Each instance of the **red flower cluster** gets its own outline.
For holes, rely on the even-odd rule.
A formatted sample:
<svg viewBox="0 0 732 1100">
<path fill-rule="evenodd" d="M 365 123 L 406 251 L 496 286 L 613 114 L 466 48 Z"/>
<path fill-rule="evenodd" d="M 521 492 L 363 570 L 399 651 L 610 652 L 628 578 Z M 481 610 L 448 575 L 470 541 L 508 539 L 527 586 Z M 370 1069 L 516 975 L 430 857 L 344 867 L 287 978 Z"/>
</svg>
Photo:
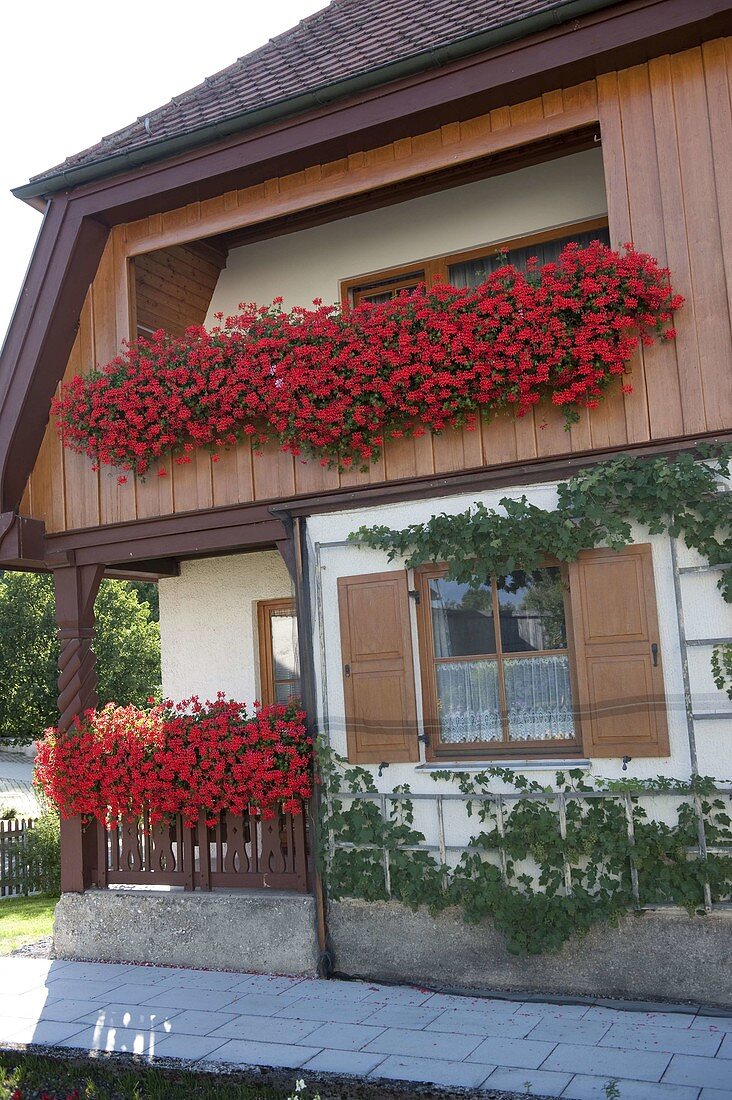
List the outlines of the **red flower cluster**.
<svg viewBox="0 0 732 1100">
<path fill-rule="evenodd" d="M 585 248 L 569 243 L 558 261 L 523 272 L 507 263 L 478 288 L 424 287 L 379 304 L 366 303 L 345 310 L 315 302 L 315 308 L 282 312 L 280 299 L 270 307 L 241 306 L 242 312 L 211 331 L 194 326 L 178 339 L 158 330 L 150 340 L 139 338 L 107 366 L 66 383 L 53 407 L 64 444 L 100 463 L 144 474 L 152 462 L 171 450 L 185 463 L 194 447 L 226 448 L 249 436 L 256 447 L 273 440 L 293 455 L 305 451 L 341 468 L 374 460 L 387 436 L 416 435 L 464 424 L 473 429 L 479 415 L 509 407 L 520 417 L 544 396 L 571 414 L 579 407 L 595 407 L 610 379 L 622 374 L 638 342 L 652 343 L 651 332 L 672 339 L 671 315 L 684 301 L 671 290 L 668 271 L 628 244 L 621 253 L 595 241 Z"/>
<path fill-rule="evenodd" d="M 238 815 L 251 811 L 271 819 L 279 809 L 296 815 L 312 791 L 312 740 L 304 729 L 305 714 L 294 704 L 255 707 L 254 715 L 248 715 L 244 706 L 219 694 L 214 702 L 201 703 L 195 698 L 142 711 L 134 706 L 116 707 L 113 703 L 99 711 L 88 710 L 65 735 L 51 728 L 38 743 L 35 778 L 46 796 L 64 816 L 94 817 L 114 828 L 122 817 L 137 817 L 147 808 L 151 824 L 181 814 L 186 827 L 195 825 L 202 809 L 211 827 L 223 810 Z"/>
</svg>

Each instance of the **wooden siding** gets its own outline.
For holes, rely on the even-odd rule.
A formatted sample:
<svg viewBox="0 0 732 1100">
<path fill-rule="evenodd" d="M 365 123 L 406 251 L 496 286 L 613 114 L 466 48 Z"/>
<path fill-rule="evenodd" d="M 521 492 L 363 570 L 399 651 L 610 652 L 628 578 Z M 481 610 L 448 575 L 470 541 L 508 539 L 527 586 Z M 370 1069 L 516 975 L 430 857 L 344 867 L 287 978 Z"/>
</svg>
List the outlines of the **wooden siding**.
<svg viewBox="0 0 732 1100">
<path fill-rule="evenodd" d="M 269 448 L 257 455 L 245 443 L 213 464 L 205 451 L 186 467 L 163 463 L 167 475 L 121 486 L 108 470 L 93 472 L 87 459 L 63 451 L 50 425 L 23 506 L 54 531 L 400 479 L 553 457 L 558 455 L 732 429 L 732 191 L 732 115 L 730 109 L 732 39 L 722 39 L 532 100 L 389 145 L 114 229 L 82 314 L 79 335 L 67 370 L 68 376 L 110 359 L 130 330 L 130 258 L 158 249 L 177 250 L 195 240 L 389 184 L 600 121 L 611 237 L 615 245 L 631 239 L 671 267 L 675 287 L 688 301 L 678 318 L 677 341 L 648 349 L 632 363 L 633 394 L 615 392 L 567 433 L 559 411 L 547 404 L 519 421 L 502 415 L 474 432 L 452 430 L 440 436 L 389 441 L 382 458 L 366 472 L 338 473 Z"/>
<path fill-rule="evenodd" d="M 141 335 L 148 334 L 163 327 L 173 335 L 182 335 L 187 326 L 203 324 L 221 271 L 226 261 L 225 253 L 203 242 L 174 246 L 139 255 L 131 259 L 134 270 L 134 305 L 136 325 L 130 326 Z"/>
</svg>

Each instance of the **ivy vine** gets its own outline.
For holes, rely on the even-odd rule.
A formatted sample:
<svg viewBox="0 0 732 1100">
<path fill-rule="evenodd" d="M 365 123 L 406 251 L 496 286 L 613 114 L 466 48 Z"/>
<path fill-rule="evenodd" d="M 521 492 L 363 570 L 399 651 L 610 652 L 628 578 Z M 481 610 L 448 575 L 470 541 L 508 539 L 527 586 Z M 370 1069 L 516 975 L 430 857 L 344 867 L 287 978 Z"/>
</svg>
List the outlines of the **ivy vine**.
<svg viewBox="0 0 732 1100">
<path fill-rule="evenodd" d="M 730 699 L 732 699 L 732 644 L 724 643 L 714 647 L 712 657 L 712 673 L 715 684 L 718 689 L 725 692 Z"/>
<path fill-rule="evenodd" d="M 674 904 L 693 912 L 703 904 L 705 882 L 715 902 L 732 898 L 732 857 L 712 853 L 704 860 L 696 853 L 698 830 L 697 802 L 703 818 L 707 845 L 713 848 L 732 844 L 732 819 L 729 798 L 717 793 L 714 779 L 700 776 L 688 783 L 672 779 L 610 781 L 598 778 L 590 785 L 580 769 L 556 773 L 554 786 L 546 787 L 508 769 L 493 767 L 477 774 L 434 772 L 433 779 L 454 781 L 466 798 L 465 813 L 479 825 L 456 862 L 443 862 L 430 850 L 414 850 L 426 844 L 425 835 L 414 826 L 414 806 L 408 785 L 395 788 L 382 818 L 379 793 L 369 770 L 349 764 L 322 744 L 318 752 L 324 789 L 321 862 L 331 898 L 355 897 L 370 901 L 397 900 L 415 910 L 423 904 L 433 913 L 458 905 L 467 923 L 491 920 L 506 939 L 508 950 L 515 954 L 536 954 L 559 949 L 573 933 L 585 934 L 596 922 L 615 922 L 639 905 Z M 642 794 L 664 793 L 679 796 L 675 823 L 651 818 L 638 799 Z M 494 785 L 497 779 L 525 797 L 508 800 L 499 812 Z M 557 792 L 564 797 L 565 830 L 561 829 Z M 609 797 L 590 799 L 571 795 L 604 791 Z M 631 806 L 633 838 L 629 837 L 627 801 Z M 631 868 L 637 873 L 638 902 L 634 895 Z M 348 794 L 373 794 L 374 799 L 350 799 Z M 571 890 L 564 878 L 569 865 Z"/>
<path fill-rule="evenodd" d="M 672 537 L 682 537 L 689 548 L 694 549 L 712 566 L 726 565 L 718 583 L 724 600 L 732 603 L 732 494 L 725 492 L 720 477 L 729 478 L 732 446 L 701 445 L 697 456 L 687 451 L 670 459 L 663 457 L 646 458 L 627 455 L 586 468 L 557 487 L 557 507 L 548 510 L 531 503 L 526 496 L 501 498 L 498 511 L 479 502 L 457 515 L 442 513 L 398 531 L 385 526 L 362 527 L 349 536 L 353 541 L 388 552 L 389 560 L 402 557 L 408 569 L 427 562 L 447 562 L 449 578 L 478 587 L 488 577 L 504 578 L 519 569 L 529 572 L 540 567 L 547 552 L 564 561 L 573 561 L 581 551 L 605 544 L 616 551 L 632 543 L 631 523 L 643 524 L 652 535 L 666 532 Z"/>
</svg>

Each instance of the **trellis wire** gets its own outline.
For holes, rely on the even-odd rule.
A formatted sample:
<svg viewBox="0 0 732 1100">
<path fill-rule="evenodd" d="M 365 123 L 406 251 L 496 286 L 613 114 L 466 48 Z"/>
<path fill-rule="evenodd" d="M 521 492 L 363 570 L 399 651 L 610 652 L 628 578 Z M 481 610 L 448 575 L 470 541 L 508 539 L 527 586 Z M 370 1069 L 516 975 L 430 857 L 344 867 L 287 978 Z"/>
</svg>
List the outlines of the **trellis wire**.
<svg viewBox="0 0 732 1100">
<path fill-rule="evenodd" d="M 388 824 L 388 801 L 431 802 L 435 804 L 438 844 L 397 845 L 399 851 L 438 853 L 442 866 L 447 865 L 447 853 L 481 851 L 475 845 L 446 843 L 444 823 L 444 803 L 448 801 L 465 803 L 476 802 L 491 804 L 495 808 L 497 833 L 501 841 L 505 836 L 505 801 L 531 801 L 556 802 L 559 834 L 562 840 L 567 840 L 566 804 L 568 800 L 621 799 L 625 808 L 629 846 L 629 867 L 632 894 L 637 908 L 652 910 L 677 908 L 671 905 L 641 903 L 638 876 L 632 851 L 635 846 L 635 833 L 632 798 L 645 794 L 650 798 L 682 796 L 685 792 L 663 791 L 617 792 L 613 791 L 548 791 L 493 793 L 488 794 L 455 792 L 440 793 L 351 791 L 334 792 L 337 799 L 370 800 L 378 802 L 382 823 Z M 385 845 L 339 841 L 329 827 L 328 844 L 331 861 L 337 849 L 349 849 L 381 851 L 384 870 L 384 884 L 387 897 L 392 897 L 389 857 L 389 848 Z M 707 848 L 701 797 L 693 793 L 692 802 L 697 819 L 697 847 L 687 849 L 688 854 L 695 855 L 704 863 L 709 854 L 732 855 L 732 847 L 718 846 Z M 709 884 L 705 879 L 703 883 L 703 904 L 706 912 L 732 909 L 730 903 L 714 902 Z M 572 893 L 572 873 L 570 863 L 564 857 L 563 874 L 567 894 Z M 508 880 L 505 850 L 500 846 L 499 850 L 501 874 L 505 885 Z M 732 796 L 732 786 L 714 787 L 714 794 Z M 329 793 L 325 801 L 330 815 L 333 796 Z"/>
</svg>

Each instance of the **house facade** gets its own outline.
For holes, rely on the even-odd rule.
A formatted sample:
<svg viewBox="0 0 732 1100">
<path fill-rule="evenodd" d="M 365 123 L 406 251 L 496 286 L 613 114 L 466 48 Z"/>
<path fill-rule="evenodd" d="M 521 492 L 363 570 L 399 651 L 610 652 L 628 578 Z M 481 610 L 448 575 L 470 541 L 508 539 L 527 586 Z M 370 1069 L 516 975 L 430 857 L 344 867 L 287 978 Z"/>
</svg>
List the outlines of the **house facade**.
<svg viewBox="0 0 732 1100">
<path fill-rule="evenodd" d="M 729 440 L 732 423 L 732 212 L 728 182 L 732 127 L 732 11 L 726 3 L 636 0 L 620 3 L 431 5 L 390 11 L 376 0 L 358 8 L 349 0 L 333 5 L 205 84 L 19 189 L 18 196 L 45 209 L 43 229 L 2 354 L 0 419 L 4 565 L 54 570 L 61 641 L 60 728 L 94 701 L 93 600 L 103 575 L 159 580 L 164 694 L 171 698 L 303 699 L 312 725 L 347 768 L 361 769 L 356 785 L 387 826 L 408 786 L 417 847 L 449 868 L 469 849 L 476 830 L 460 780 L 503 768 L 546 790 L 566 840 L 565 790 L 556 773 L 576 772 L 579 782 L 711 778 L 722 790 L 732 774 L 732 704 L 712 679 L 711 652 L 732 638 L 732 612 L 718 590 L 720 570 L 678 536 L 635 520 L 623 549 L 594 546 L 567 563 L 549 545 L 541 567 L 469 583 L 453 579 L 448 560 L 418 564 L 353 537 L 362 527 L 400 529 L 481 506 L 501 512 L 506 497 L 553 511 L 562 482 L 620 456 L 665 462 Z M 378 304 L 424 284 L 478 287 L 502 263 L 554 263 L 568 242 L 629 243 L 666 265 L 685 304 L 674 318 L 675 338 L 636 350 L 627 373 L 566 430 L 561 409 L 545 399 L 519 418 L 505 412 L 461 427 L 385 439 L 382 452 L 363 469 L 342 469 L 245 439 L 215 455 L 194 447 L 183 464 L 164 456 L 139 480 L 65 448 L 48 410 L 58 385 L 112 360 L 127 339 L 217 323 L 247 302 Z M 582 990 L 584 978 L 556 960 L 513 971 L 502 946 L 461 926 L 461 948 L 443 924 L 390 901 L 389 843 L 372 839 L 361 846 L 385 864 L 385 895 L 347 898 L 312 859 L 306 897 L 296 898 L 303 953 L 347 973 Z M 93 845 L 79 820 L 64 823 L 65 944 L 90 931 L 83 903 Z M 725 889 L 706 886 L 700 902 L 719 951 L 728 938 Z M 682 995 L 673 984 L 661 988 L 652 951 L 643 979 L 606 988 Z M 327 814 L 309 849 L 335 852 L 331 791 L 318 794 Z M 608 955 L 640 950 L 607 937 L 584 945 L 592 967 Z M 494 773 L 490 794 L 501 815 L 516 793 L 512 778 Z M 161 957 L 170 910 L 144 930 Z M 677 913 L 662 933 L 670 952 L 682 932 Z M 658 941 L 657 926 L 648 923 L 632 935 Z M 389 29 L 397 45 L 376 42 L 375 26 Z M 692 982 L 697 959 L 692 951 L 680 982 Z M 264 969 L 301 965 L 271 955 Z M 656 791 L 660 821 L 673 813 Z M 175 892 L 152 907 L 183 904 Z"/>
</svg>

